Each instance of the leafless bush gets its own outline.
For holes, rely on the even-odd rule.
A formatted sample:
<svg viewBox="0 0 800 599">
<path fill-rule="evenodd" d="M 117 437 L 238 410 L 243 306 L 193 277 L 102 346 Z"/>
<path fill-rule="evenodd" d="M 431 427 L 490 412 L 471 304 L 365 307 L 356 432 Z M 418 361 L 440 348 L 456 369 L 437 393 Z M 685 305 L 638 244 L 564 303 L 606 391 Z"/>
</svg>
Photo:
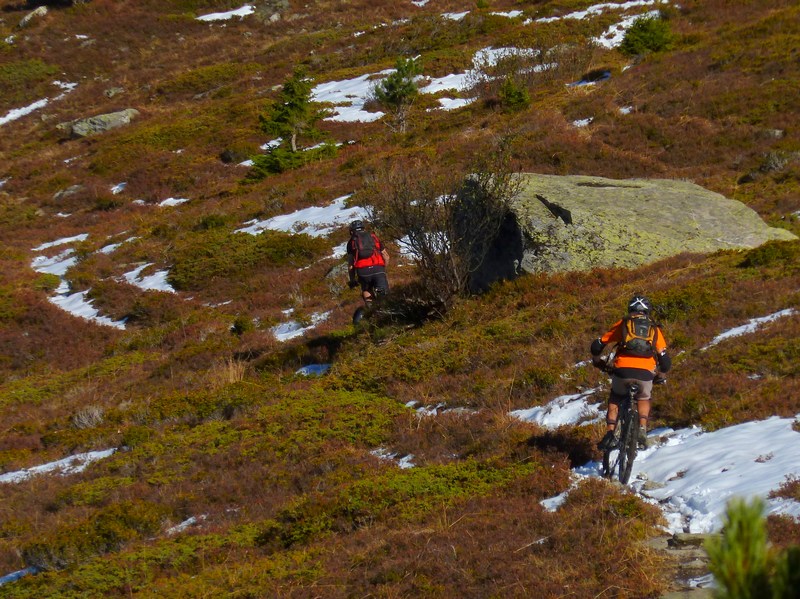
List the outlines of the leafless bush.
<svg viewBox="0 0 800 599">
<path fill-rule="evenodd" d="M 429 296 L 425 299 L 445 310 L 454 298 L 469 293 L 471 276 L 480 268 L 501 227 L 509 212 L 509 202 L 519 191 L 519 181 L 511 172 L 505 146 L 478 158 L 472 168 L 461 172 L 434 164 L 427 160 L 418 162 L 409 168 L 395 167 L 370 179 L 366 185 L 367 203 L 372 206 L 372 220 L 384 232 L 396 240 L 413 258 L 424 278 L 424 286 Z"/>
<path fill-rule="evenodd" d="M 91 405 L 80 409 L 72 418 L 72 423 L 75 428 L 80 429 L 85 429 L 97 427 L 104 421 L 104 410 L 101 406 Z"/>
</svg>

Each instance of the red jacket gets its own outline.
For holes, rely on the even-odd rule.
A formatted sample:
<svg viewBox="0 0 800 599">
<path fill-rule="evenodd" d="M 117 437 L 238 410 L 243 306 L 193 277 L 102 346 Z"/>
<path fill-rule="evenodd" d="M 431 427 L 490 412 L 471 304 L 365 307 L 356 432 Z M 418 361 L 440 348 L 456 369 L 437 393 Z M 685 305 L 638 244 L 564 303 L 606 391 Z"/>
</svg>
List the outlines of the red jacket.
<svg viewBox="0 0 800 599">
<path fill-rule="evenodd" d="M 373 240 L 374 248 L 372 255 L 366 258 L 362 258 L 358 256 L 358 246 L 356 242 L 357 238 L 354 235 L 349 241 L 347 247 L 347 252 L 353 259 L 353 267 L 357 269 L 373 266 L 385 266 L 385 261 L 383 255 L 384 246 L 378 237 L 373 233 L 369 233 Z"/>
</svg>

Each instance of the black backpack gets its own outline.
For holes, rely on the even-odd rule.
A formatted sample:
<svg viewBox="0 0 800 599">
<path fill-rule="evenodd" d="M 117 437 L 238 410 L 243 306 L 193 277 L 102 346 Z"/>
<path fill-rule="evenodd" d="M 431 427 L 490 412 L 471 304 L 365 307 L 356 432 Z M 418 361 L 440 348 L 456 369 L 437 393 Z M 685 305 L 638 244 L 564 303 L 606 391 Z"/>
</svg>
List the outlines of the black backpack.
<svg viewBox="0 0 800 599">
<path fill-rule="evenodd" d="M 369 258 L 374 254 L 376 247 L 375 238 L 371 233 L 364 231 L 358 231 L 355 236 L 354 243 L 356 251 L 356 258 L 357 260 Z"/>
</svg>

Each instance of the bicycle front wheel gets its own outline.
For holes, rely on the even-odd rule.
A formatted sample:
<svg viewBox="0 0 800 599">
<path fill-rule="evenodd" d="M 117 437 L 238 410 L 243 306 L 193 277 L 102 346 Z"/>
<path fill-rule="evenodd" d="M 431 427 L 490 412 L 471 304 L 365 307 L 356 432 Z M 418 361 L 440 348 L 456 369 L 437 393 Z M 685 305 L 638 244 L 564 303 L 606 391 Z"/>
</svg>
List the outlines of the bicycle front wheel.
<svg viewBox="0 0 800 599">
<path fill-rule="evenodd" d="M 620 440 L 619 449 L 619 481 L 623 484 L 627 484 L 631 474 L 633 463 L 636 457 L 638 449 L 639 419 L 637 413 L 632 411 L 627 414 L 628 421 L 623 429 L 623 435 Z"/>
</svg>

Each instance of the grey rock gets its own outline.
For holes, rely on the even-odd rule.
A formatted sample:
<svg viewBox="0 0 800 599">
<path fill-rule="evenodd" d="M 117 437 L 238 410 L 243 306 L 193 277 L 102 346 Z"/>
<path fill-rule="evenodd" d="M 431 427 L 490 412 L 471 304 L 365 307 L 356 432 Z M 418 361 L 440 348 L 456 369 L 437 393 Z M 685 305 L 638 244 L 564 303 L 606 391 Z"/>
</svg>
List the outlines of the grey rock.
<svg viewBox="0 0 800 599">
<path fill-rule="evenodd" d="M 655 179 L 616 180 L 589 176 L 556 176 L 524 173 L 522 191 L 512 202 L 512 208 L 526 238 L 526 247 L 521 266 L 526 272 L 587 270 L 596 267 L 617 267 L 632 268 L 685 252 L 708 253 L 723 249 L 746 249 L 756 247 L 770 240 L 792 240 L 798 238 L 786 230 L 768 227 L 754 210 L 741 203 L 686 181 Z"/>
<path fill-rule="evenodd" d="M 257 19 L 263 22 L 268 23 L 266 22 L 274 23 L 280 20 L 282 14 L 289 10 L 290 5 L 288 0 L 262 0 L 256 3 L 254 9 L 254 14 Z"/>
<path fill-rule="evenodd" d="M 73 196 L 77 195 L 83 192 L 86 188 L 85 186 L 80 184 L 76 184 L 69 187 L 65 189 L 61 190 L 54 194 L 53 199 L 56 201 L 61 201 Z"/>
<path fill-rule="evenodd" d="M 109 98 L 112 98 L 120 94 L 124 93 L 124 88 L 120 87 L 112 87 L 104 91 L 104 95 Z"/>
<path fill-rule="evenodd" d="M 140 114 L 136 109 L 129 108 L 118 112 L 104 114 L 69 122 L 58 124 L 57 129 L 66 133 L 72 137 L 85 137 L 98 134 L 129 124 L 134 118 Z"/>
<path fill-rule="evenodd" d="M 18 25 L 20 29 L 28 27 L 35 19 L 41 18 L 48 14 L 48 8 L 45 6 L 40 6 L 22 18 Z"/>
<path fill-rule="evenodd" d="M 337 296 L 347 288 L 347 283 L 349 279 L 348 270 L 348 264 L 345 262 L 341 262 L 330 269 L 325 277 L 325 281 L 332 296 Z"/>
</svg>

